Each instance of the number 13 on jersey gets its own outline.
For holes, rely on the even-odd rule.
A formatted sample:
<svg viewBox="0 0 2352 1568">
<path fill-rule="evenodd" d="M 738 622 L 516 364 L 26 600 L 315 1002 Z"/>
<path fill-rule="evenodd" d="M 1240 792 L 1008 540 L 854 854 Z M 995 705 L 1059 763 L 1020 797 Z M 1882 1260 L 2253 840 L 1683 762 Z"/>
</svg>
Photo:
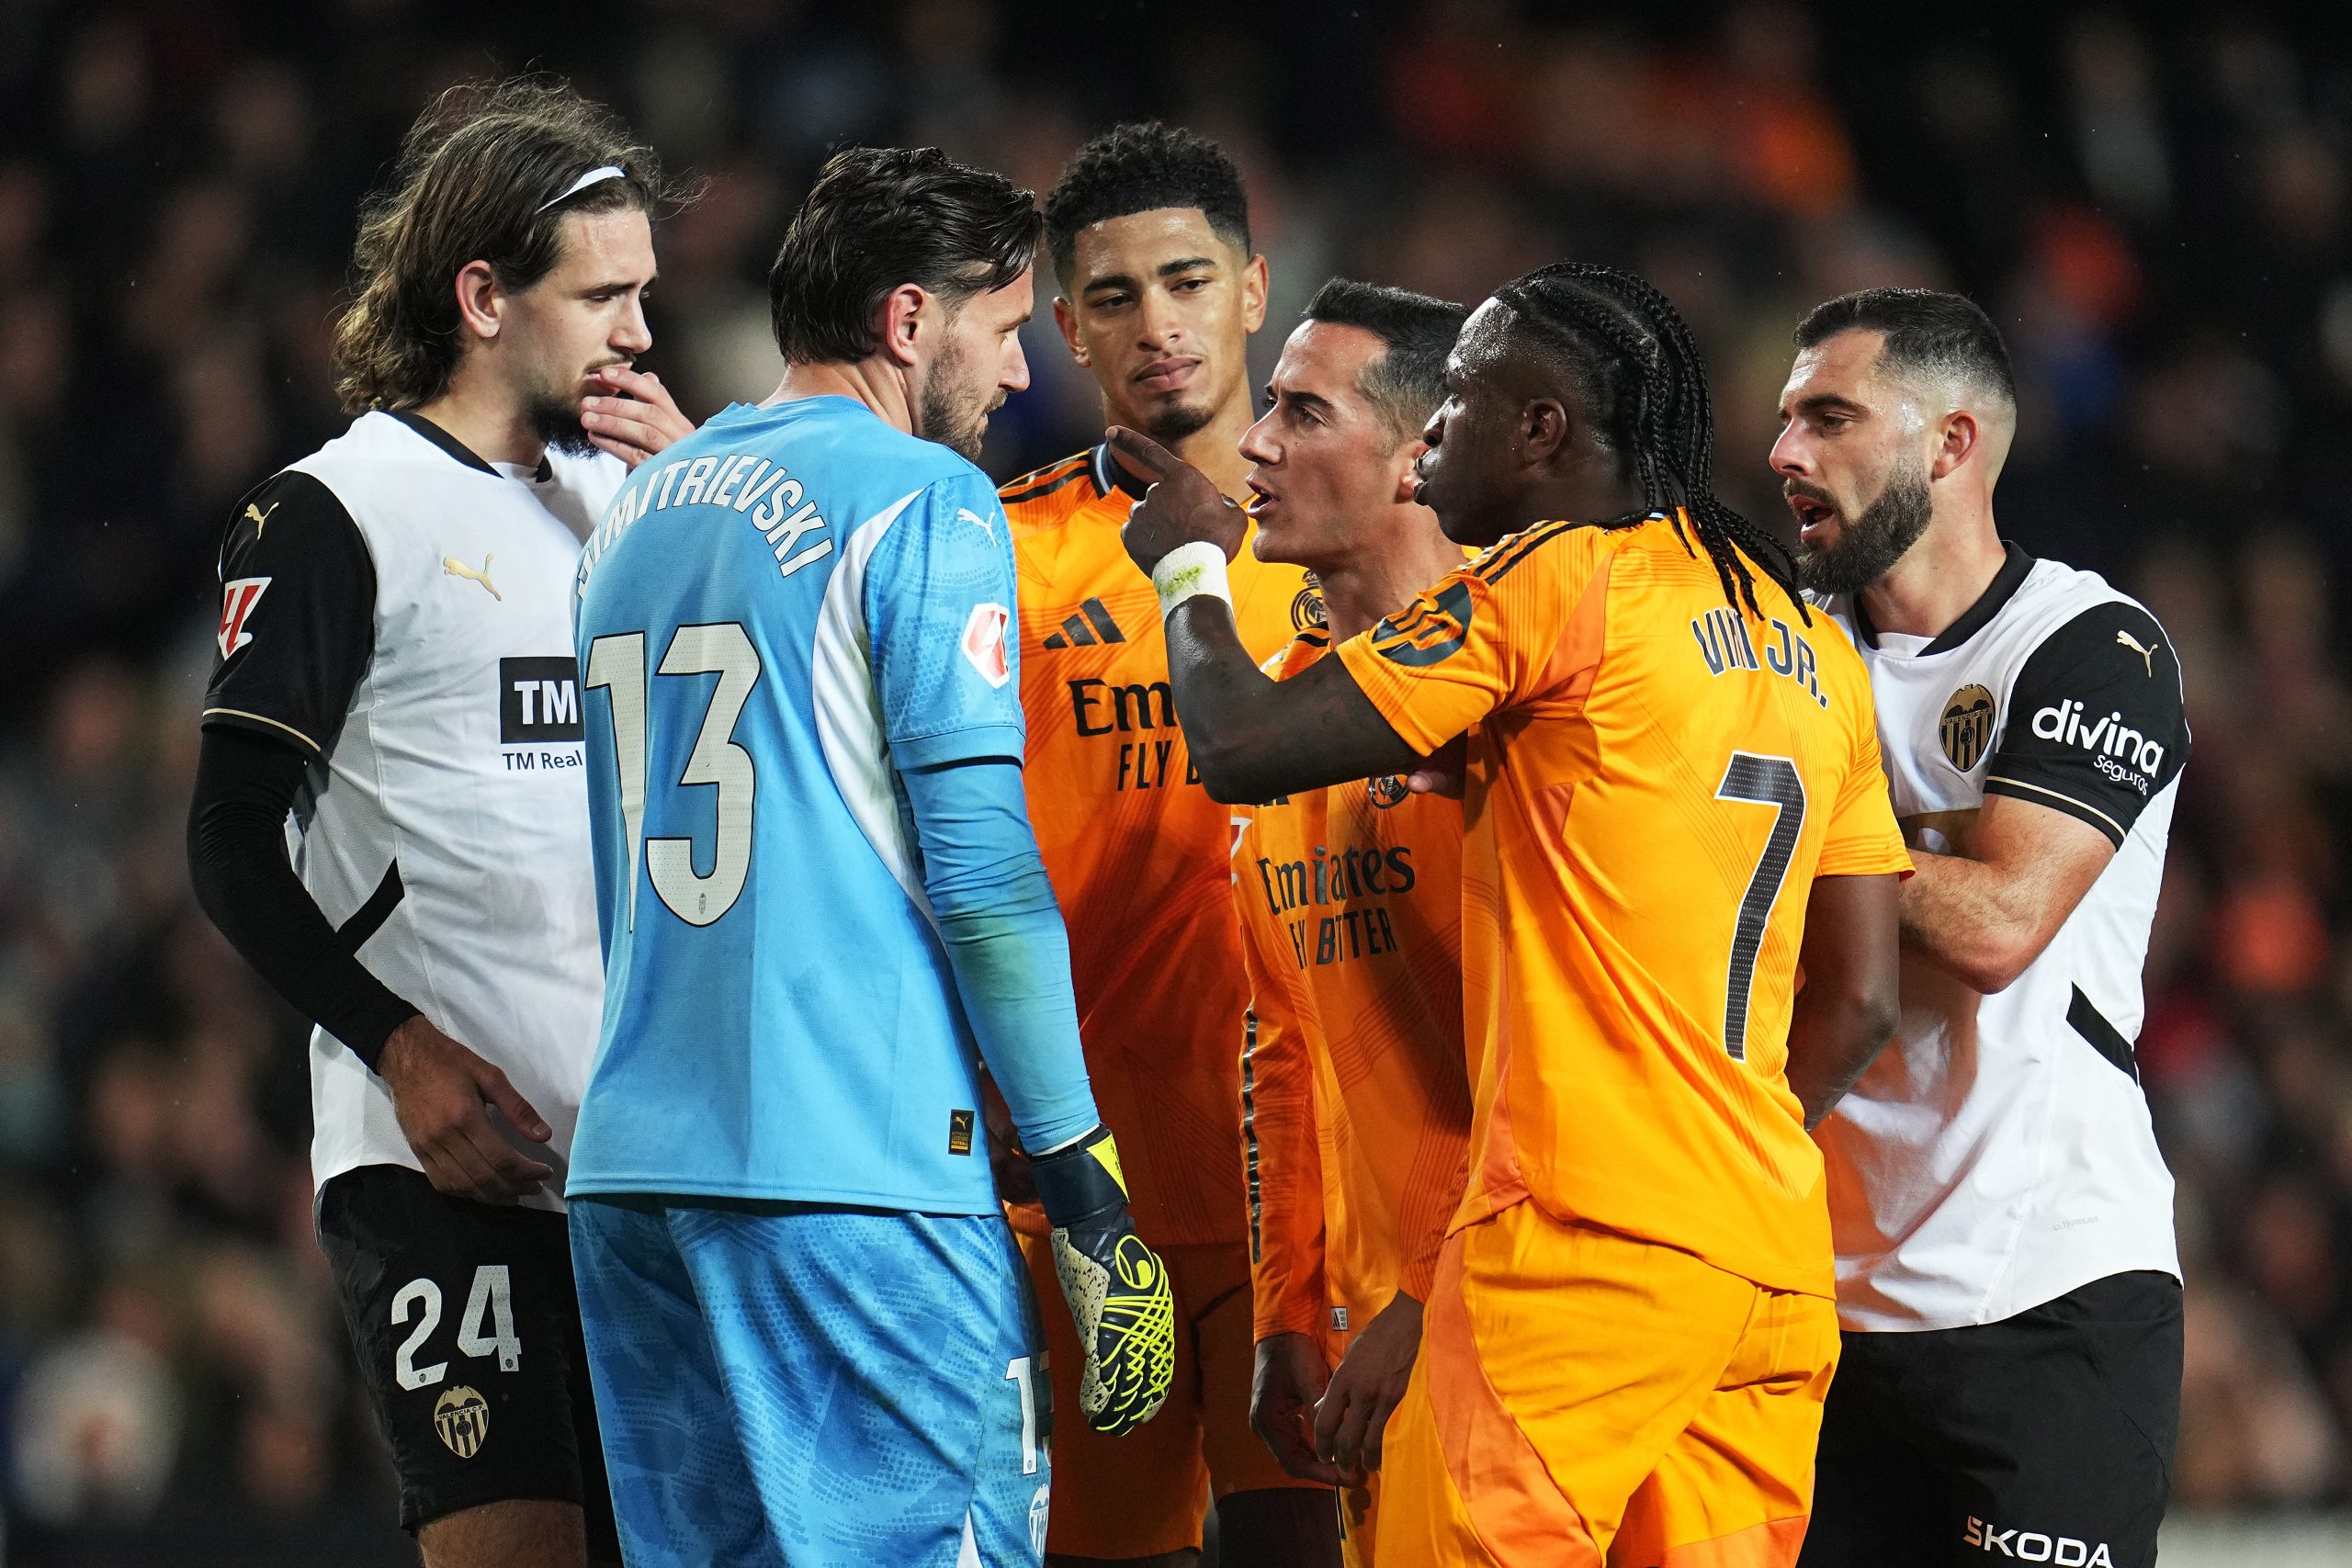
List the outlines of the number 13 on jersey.
<svg viewBox="0 0 2352 1568">
<path fill-rule="evenodd" d="M 749 874 L 757 776 L 752 755 L 732 739 L 733 731 L 763 667 L 741 624 L 728 622 L 679 626 L 662 656 L 657 674 L 673 678 L 715 675 L 698 730 L 676 786 L 702 785 L 717 790 L 715 846 L 708 875 L 696 873 L 694 837 L 643 838 L 647 789 L 650 688 L 644 632 L 599 636 L 591 645 L 583 685 L 608 691 L 618 795 L 628 853 L 627 927 L 634 931 L 640 851 L 657 894 L 672 912 L 693 926 L 707 926 L 722 918 L 741 896 Z"/>
</svg>

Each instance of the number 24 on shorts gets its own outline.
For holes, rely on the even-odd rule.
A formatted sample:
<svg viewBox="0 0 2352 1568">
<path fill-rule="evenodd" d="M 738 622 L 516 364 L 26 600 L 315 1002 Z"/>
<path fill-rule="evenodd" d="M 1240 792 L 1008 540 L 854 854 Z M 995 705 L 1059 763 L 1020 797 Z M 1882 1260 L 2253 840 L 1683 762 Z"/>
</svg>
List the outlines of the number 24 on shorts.
<svg viewBox="0 0 2352 1568">
<path fill-rule="evenodd" d="M 510 1273 L 507 1264 L 483 1265 L 476 1269 L 457 1338 L 457 1350 L 470 1358 L 496 1356 L 502 1372 L 519 1370 L 521 1347 L 514 1329 Z M 432 1279 L 420 1277 L 401 1289 L 390 1304 L 390 1320 L 395 1328 L 418 1316 L 416 1325 L 397 1348 L 394 1371 L 401 1389 L 413 1391 L 442 1382 L 449 1370 L 447 1360 L 419 1368 L 413 1359 L 439 1325 L 444 1312 L 442 1288 Z"/>
</svg>

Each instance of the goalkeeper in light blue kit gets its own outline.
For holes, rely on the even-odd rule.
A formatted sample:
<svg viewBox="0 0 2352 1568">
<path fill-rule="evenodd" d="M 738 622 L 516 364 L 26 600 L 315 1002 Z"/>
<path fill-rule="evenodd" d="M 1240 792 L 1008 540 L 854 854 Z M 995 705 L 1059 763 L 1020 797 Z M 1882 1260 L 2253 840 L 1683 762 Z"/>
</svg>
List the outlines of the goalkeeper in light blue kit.
<svg viewBox="0 0 2352 1568">
<path fill-rule="evenodd" d="M 583 552 L 577 636 L 607 990 L 601 1041 L 581 1112 L 567 1193 L 593 1381 L 624 1549 L 630 1564 L 1035 1564 L 1046 1536 L 1049 1399 L 1035 1304 L 991 1183 L 979 1085 L 983 1061 L 1009 1106 L 1053 1224 L 1061 1284 L 1091 1354 L 1080 1415 L 1102 1431 L 1124 1431 L 1155 1413 L 1173 1376 L 1172 1303 L 1161 1262 L 1132 1234 L 1115 1150 L 1098 1119 L 1082 1065 L 1063 927 L 1025 816 L 1012 547 L 991 485 L 972 464 L 989 412 L 1028 379 L 1019 344 L 1039 224 L 1031 193 L 928 151 L 850 150 L 828 163 L 788 232 L 769 282 L 786 378 L 767 403 L 729 408 L 631 477 Z"/>
</svg>

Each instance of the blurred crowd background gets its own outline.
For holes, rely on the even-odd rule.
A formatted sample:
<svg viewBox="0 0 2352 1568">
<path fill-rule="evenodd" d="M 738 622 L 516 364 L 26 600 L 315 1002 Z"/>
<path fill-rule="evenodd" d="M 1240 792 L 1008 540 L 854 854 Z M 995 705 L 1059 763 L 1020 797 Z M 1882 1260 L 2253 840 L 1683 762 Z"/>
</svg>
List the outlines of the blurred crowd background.
<svg viewBox="0 0 2352 1568">
<path fill-rule="evenodd" d="M 311 1229 L 303 1028 L 247 974 L 191 904 L 181 850 L 198 697 L 213 652 L 216 545 L 235 496 L 340 429 L 325 355 L 358 203 L 425 96 L 456 79 L 542 67 L 616 106 L 705 192 L 661 230 L 654 367 L 696 418 L 774 386 L 763 276 L 786 218 L 826 150 L 847 141 L 932 142 L 1044 190 L 1082 137 L 1121 118 L 1167 116 L 1217 137 L 1244 165 L 1275 285 L 1263 364 L 1318 281 L 1336 271 L 1476 301 L 1500 279 L 1562 254 L 1631 265 L 1668 290 L 1691 321 L 1716 378 L 1720 488 L 1756 515 L 1784 522 L 1764 460 L 1793 322 L 1815 300 L 1868 283 L 1962 288 L 2007 332 L 2023 385 L 2023 424 L 1997 509 L 2025 547 L 2102 570 L 2151 604 L 2182 653 L 2195 736 L 2149 967 L 2141 1064 L 2178 1190 L 2189 1303 L 2179 1510 L 2305 1510 L 2352 1495 L 2352 938 L 2347 930 L 2352 667 L 2335 592 L 2352 557 L 2352 51 L 2344 33 L 2254 6 L 1985 8 L 1978 19 L 1774 4 L 1568 9 L 1477 0 L 1285 6 L 704 0 L 697 4 L 0 0 L 0 1554 L 18 1562 L 403 1562 L 390 1485 Z M 994 422 L 987 466 L 1005 479 L 1100 438 L 1097 405 L 1042 312 L 1028 344 L 1037 384 Z"/>
</svg>

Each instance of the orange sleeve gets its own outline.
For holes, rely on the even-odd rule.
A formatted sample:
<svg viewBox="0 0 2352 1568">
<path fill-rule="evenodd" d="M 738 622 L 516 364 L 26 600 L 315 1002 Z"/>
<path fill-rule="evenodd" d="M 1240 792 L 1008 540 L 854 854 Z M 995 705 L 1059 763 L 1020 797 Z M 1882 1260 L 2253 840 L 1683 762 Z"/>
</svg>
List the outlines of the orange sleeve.
<svg viewBox="0 0 2352 1568">
<path fill-rule="evenodd" d="M 1909 874 L 1914 868 L 1894 817 L 1876 732 L 1875 716 L 1867 683 L 1859 692 L 1861 710 L 1856 721 L 1860 733 L 1852 764 L 1836 803 L 1815 875 Z"/>
<path fill-rule="evenodd" d="M 1580 671 L 1566 658 L 1570 623 L 1587 588 L 1606 584 L 1602 528 L 1547 522 L 1508 538 L 1419 596 L 1412 604 L 1338 647 L 1337 653 L 1361 689 L 1406 743 L 1426 756 L 1489 715 L 1573 682 Z M 1587 652 L 1597 662 L 1600 644 L 1594 637 Z"/>
<path fill-rule="evenodd" d="M 1321 1159 L 1314 1101 L 1313 1068 L 1306 1039 L 1278 973 L 1271 967 L 1261 945 L 1274 933 L 1258 920 L 1241 889 L 1235 895 L 1244 928 L 1245 967 L 1253 998 L 1242 1071 L 1245 1177 L 1250 1206 L 1254 1337 L 1261 1339 L 1284 1331 L 1320 1335 L 1325 1317 L 1324 1217 Z M 1241 856 L 1254 856 L 1255 824 L 1243 834 Z"/>
</svg>

